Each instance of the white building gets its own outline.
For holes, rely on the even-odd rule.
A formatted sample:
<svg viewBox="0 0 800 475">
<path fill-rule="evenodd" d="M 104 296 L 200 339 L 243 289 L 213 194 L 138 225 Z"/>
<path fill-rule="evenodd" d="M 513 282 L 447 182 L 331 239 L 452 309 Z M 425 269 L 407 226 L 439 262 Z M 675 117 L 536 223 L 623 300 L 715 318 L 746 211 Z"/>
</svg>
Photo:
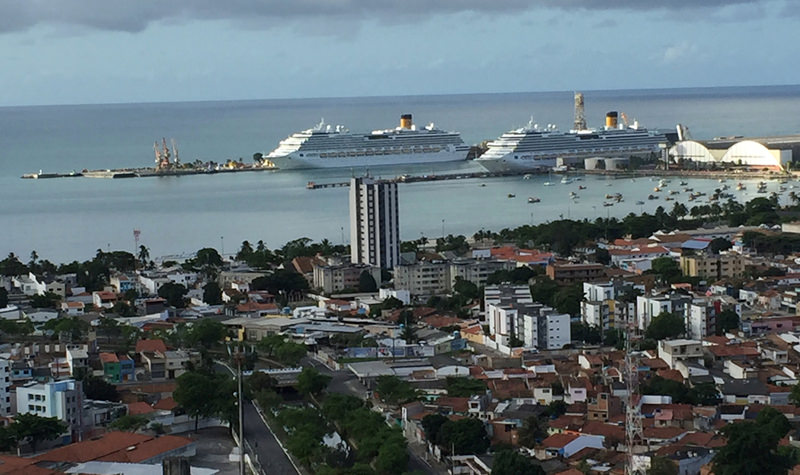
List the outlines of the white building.
<svg viewBox="0 0 800 475">
<path fill-rule="evenodd" d="M 399 263 L 400 245 L 397 184 L 378 181 L 368 178 L 361 178 L 352 177 L 350 185 L 349 199 L 350 203 L 351 251 L 351 259 L 352 263 L 367 264 L 392 270 Z"/>
<path fill-rule="evenodd" d="M 19 289 L 25 296 L 44 295 L 47 289 L 46 285 L 43 281 L 39 281 L 33 273 L 30 273 L 26 276 L 16 276 L 12 277 L 12 282 L 13 286 Z"/>
<path fill-rule="evenodd" d="M 82 387 L 80 381 L 70 379 L 45 383 L 32 382 L 17 388 L 16 398 L 18 414 L 29 413 L 44 417 L 55 417 L 69 425 L 71 433 L 76 434 L 80 431 L 81 421 L 81 410 L 83 403 Z"/>
<path fill-rule="evenodd" d="M 11 354 L 0 355 L 0 416 L 7 417 L 11 415 L 11 403 L 10 390 L 12 382 L 11 381 L 11 369 L 12 363 L 8 358 Z"/>
<path fill-rule="evenodd" d="M 88 352 L 86 348 L 70 348 L 66 350 L 66 359 L 69 369 L 70 376 L 77 377 L 76 372 L 88 369 Z"/>
<path fill-rule="evenodd" d="M 702 364 L 703 355 L 702 342 L 698 340 L 679 339 L 673 340 L 660 340 L 658 343 L 658 357 L 667 363 L 670 369 L 676 369 L 679 362 Z"/>
<path fill-rule="evenodd" d="M 684 317 L 687 306 L 691 303 L 692 298 L 690 296 L 675 294 L 670 295 L 648 296 L 638 296 L 636 303 L 636 313 L 638 320 L 639 329 L 643 331 L 647 329 L 652 319 L 663 313 L 673 313 Z"/>
<path fill-rule="evenodd" d="M 489 331 L 498 345 L 509 348 L 513 339 L 522 341 L 524 348 L 553 349 L 560 349 L 571 341 L 570 318 L 569 314 L 558 314 L 554 309 L 532 301 L 529 288 L 524 286 L 499 285 L 485 288 L 486 319 L 489 326 Z"/>
</svg>

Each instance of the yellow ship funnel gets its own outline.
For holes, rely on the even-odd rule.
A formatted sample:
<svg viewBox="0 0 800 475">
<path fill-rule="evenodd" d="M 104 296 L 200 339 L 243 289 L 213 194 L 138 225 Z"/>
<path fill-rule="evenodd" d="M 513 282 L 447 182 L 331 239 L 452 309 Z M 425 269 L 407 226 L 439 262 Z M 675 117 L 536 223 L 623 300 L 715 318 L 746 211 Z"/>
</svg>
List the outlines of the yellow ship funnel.
<svg viewBox="0 0 800 475">
<path fill-rule="evenodd" d="M 616 111 L 611 111 L 606 114 L 606 122 L 605 124 L 607 129 L 613 129 L 617 128 L 618 124 L 618 112 Z"/>
<path fill-rule="evenodd" d="M 400 127 L 404 129 L 411 129 L 412 127 L 412 114 L 402 114 L 401 116 L 400 123 Z"/>
</svg>

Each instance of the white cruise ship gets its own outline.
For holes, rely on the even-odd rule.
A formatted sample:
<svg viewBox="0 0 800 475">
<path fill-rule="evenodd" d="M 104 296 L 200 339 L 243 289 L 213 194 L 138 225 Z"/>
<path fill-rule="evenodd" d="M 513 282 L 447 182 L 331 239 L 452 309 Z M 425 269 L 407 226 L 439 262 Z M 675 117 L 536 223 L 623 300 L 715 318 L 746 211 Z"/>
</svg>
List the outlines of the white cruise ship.
<svg viewBox="0 0 800 475">
<path fill-rule="evenodd" d="M 280 142 L 279 146 L 265 157 L 280 169 L 325 168 L 346 167 L 366 167 L 403 164 L 419 164 L 466 160 L 470 147 L 463 142 L 459 133 L 439 130 L 431 124 L 424 128 L 417 129 L 410 114 L 403 114 L 401 118 L 400 126 L 394 129 L 376 130 L 370 133 L 351 133 L 343 126 L 331 126 L 321 122 L 314 128 L 295 133 Z"/>
<path fill-rule="evenodd" d="M 667 136 L 663 132 L 649 131 L 635 123 L 629 126 L 617 125 L 617 112 L 609 112 L 606 117 L 606 127 L 600 130 L 590 129 L 561 132 L 553 124 L 541 129 L 531 120 L 528 126 L 506 132 L 497 139 L 488 143 L 488 150 L 475 161 L 491 172 L 501 172 L 519 170 L 545 169 L 555 167 L 558 158 L 570 159 L 574 160 L 593 157 L 627 158 L 633 155 L 646 155 L 660 152 L 660 145 L 668 142 Z"/>
</svg>

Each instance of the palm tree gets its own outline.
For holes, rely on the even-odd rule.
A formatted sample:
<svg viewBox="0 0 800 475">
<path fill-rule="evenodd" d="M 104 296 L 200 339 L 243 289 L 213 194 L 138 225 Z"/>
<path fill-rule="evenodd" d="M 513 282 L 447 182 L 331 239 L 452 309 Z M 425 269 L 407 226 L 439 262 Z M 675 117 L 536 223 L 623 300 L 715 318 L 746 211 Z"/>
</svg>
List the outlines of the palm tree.
<svg viewBox="0 0 800 475">
<path fill-rule="evenodd" d="M 142 266 L 146 266 L 150 256 L 149 251 L 149 250 L 146 246 L 142 245 L 140 245 L 138 252 L 138 258 L 141 263 Z"/>
</svg>

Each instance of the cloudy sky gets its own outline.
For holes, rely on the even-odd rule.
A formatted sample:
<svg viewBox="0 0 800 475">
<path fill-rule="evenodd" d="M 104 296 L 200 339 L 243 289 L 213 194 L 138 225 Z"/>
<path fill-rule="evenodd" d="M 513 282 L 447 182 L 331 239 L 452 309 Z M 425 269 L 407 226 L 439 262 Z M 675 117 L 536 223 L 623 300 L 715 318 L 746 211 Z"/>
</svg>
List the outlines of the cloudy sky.
<svg viewBox="0 0 800 475">
<path fill-rule="evenodd" d="M 0 0 L 0 106 L 12 105 L 388 95 L 744 85 L 798 84 L 798 12 L 792 0 L 191 0 Z"/>
</svg>

